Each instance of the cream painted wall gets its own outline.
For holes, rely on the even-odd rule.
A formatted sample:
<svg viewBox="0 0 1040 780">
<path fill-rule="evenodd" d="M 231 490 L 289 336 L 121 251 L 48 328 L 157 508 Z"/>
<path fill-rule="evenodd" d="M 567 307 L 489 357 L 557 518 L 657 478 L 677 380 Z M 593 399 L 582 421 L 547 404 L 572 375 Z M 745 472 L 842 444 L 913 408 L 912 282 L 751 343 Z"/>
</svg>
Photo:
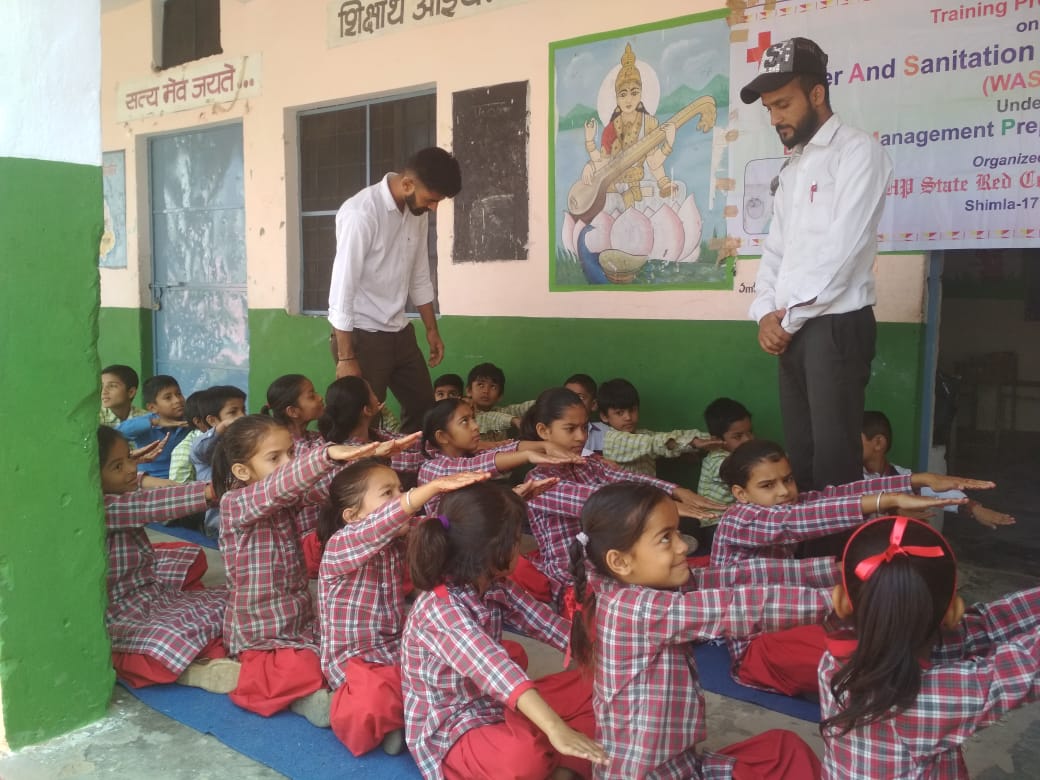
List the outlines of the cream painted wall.
<svg viewBox="0 0 1040 780">
<path fill-rule="evenodd" d="M 105 150 L 127 149 L 128 269 L 102 269 L 102 306 L 135 307 L 145 302 L 150 263 L 147 229 L 146 136 L 188 129 L 204 123 L 234 120 L 243 122 L 249 307 L 296 310 L 298 297 L 298 239 L 295 182 L 295 111 L 434 84 L 438 91 L 437 143 L 451 148 L 452 92 L 480 86 L 527 79 L 530 85 L 529 187 L 531 191 L 529 261 L 451 265 L 453 211 L 449 202 L 439 214 L 440 300 L 442 313 L 454 315 L 621 317 L 652 319 L 744 319 L 751 296 L 735 291 L 753 282 L 758 261 L 739 261 L 734 291 L 548 292 L 548 185 L 549 42 L 718 8 L 719 3 L 706 0 L 656 0 L 647 4 L 615 0 L 534 0 L 423 28 L 415 28 L 331 49 L 326 46 L 326 0 L 226 0 L 222 4 L 222 46 L 227 56 L 263 54 L 262 94 L 236 103 L 125 123 L 115 120 L 116 85 L 148 77 L 152 58 L 151 3 L 141 0 L 103 13 L 103 138 Z M 925 264 L 921 254 L 880 257 L 878 318 L 884 321 L 921 322 Z"/>
</svg>

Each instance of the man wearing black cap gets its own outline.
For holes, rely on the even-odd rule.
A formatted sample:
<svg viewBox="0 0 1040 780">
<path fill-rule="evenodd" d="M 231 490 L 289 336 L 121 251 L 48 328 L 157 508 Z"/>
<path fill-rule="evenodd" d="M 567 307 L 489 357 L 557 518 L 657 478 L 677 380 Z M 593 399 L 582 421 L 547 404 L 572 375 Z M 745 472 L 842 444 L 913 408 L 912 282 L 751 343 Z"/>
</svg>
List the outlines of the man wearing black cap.
<svg viewBox="0 0 1040 780">
<path fill-rule="evenodd" d="M 764 52 L 757 77 L 740 91 L 744 104 L 761 100 L 780 139 L 790 154 L 774 184 L 773 218 L 763 250 L 750 316 L 759 323 L 759 342 L 763 350 L 779 357 L 779 390 L 786 444 L 799 488 L 818 488 L 862 479 L 860 428 L 875 343 L 876 326 L 872 308 L 876 301 L 873 269 L 877 230 L 892 169 L 891 162 L 879 143 L 867 134 L 842 123 L 830 107 L 826 65 L 827 57 L 814 41 L 794 37 L 771 46 Z"/>
</svg>

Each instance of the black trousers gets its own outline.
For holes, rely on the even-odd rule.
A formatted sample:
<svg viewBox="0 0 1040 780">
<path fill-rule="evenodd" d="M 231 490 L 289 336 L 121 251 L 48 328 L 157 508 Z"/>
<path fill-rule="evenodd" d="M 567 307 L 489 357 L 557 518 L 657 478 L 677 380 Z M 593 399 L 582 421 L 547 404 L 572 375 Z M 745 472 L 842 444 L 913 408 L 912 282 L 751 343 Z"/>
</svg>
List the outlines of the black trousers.
<svg viewBox="0 0 1040 780">
<path fill-rule="evenodd" d="M 353 330 L 353 346 L 363 377 L 368 381 L 376 395 L 381 401 L 385 400 L 388 388 L 401 405 L 401 429 L 405 434 L 420 430 L 425 412 L 434 404 L 432 382 L 424 355 L 418 347 L 414 327 L 411 323 L 398 332 L 366 331 L 358 329 Z M 336 356 L 335 335 L 333 332 L 331 345 L 334 360 Z"/>
<path fill-rule="evenodd" d="M 828 485 L 842 484 L 862 479 L 862 450 L 861 435 L 866 387 L 870 377 L 871 363 L 875 353 L 876 325 L 872 306 L 854 312 L 823 316 L 809 320 L 796 334 L 779 360 L 779 388 L 785 443 L 799 490 L 820 489 Z"/>
</svg>

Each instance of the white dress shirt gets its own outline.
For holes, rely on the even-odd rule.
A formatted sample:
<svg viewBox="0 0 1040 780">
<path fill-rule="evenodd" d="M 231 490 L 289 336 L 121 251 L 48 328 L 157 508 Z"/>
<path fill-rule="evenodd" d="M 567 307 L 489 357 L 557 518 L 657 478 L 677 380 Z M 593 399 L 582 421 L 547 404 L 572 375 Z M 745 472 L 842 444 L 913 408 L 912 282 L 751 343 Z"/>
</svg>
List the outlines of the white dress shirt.
<svg viewBox="0 0 1040 780">
<path fill-rule="evenodd" d="M 341 206 L 336 215 L 337 246 L 330 286 L 328 320 L 334 329 L 345 331 L 361 330 L 395 332 L 407 327 L 409 320 L 404 312 L 409 293 L 415 306 L 433 302 L 434 292 L 429 270 L 428 243 L 428 213 L 415 217 L 408 208 L 399 210 L 389 189 L 389 177 L 395 174 L 388 174 L 381 181 L 360 191 Z"/>
<path fill-rule="evenodd" d="M 873 267 L 877 249 L 877 231 L 892 170 L 891 161 L 879 142 L 863 131 L 844 125 L 835 113 L 817 131 L 812 139 L 795 152 L 780 174 L 769 233 L 764 245 L 756 283 L 756 297 L 748 313 L 756 321 L 775 310 L 788 309 L 781 326 L 790 333 L 796 333 L 809 319 L 825 315 L 852 312 L 877 303 Z"/>
</svg>

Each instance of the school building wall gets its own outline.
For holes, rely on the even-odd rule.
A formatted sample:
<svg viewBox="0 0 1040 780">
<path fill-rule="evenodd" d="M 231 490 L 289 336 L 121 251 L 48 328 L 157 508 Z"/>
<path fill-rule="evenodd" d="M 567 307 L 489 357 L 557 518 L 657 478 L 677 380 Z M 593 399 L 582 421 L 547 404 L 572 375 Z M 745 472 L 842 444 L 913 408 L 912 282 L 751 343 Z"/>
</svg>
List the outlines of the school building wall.
<svg viewBox="0 0 1040 780">
<path fill-rule="evenodd" d="M 6 82 L 0 101 L 0 229 L 5 254 L 0 270 L 2 393 L 0 400 L 0 506 L 0 722 L 0 749 L 35 743 L 103 716 L 114 680 L 104 623 L 106 556 L 96 440 L 99 365 L 96 349 L 99 290 L 97 258 L 102 226 L 99 103 L 100 75 L 100 12 L 98 0 L 68 3 L 57 0 L 7 0 L 0 32 L 0 69 Z"/>
<path fill-rule="evenodd" d="M 261 94 L 221 105 L 126 122 L 116 121 L 117 85 L 149 78 L 152 59 L 151 3 L 123 2 L 103 14 L 103 83 L 102 120 L 104 150 L 126 150 L 128 269 L 102 269 L 101 361 L 137 364 L 146 376 L 151 370 L 148 283 L 151 264 L 147 220 L 147 138 L 153 134 L 188 130 L 216 122 L 241 121 L 244 145 L 250 351 L 249 405 L 258 410 L 270 379 L 287 372 L 305 372 L 320 389 L 334 377 L 327 350 L 327 321 L 299 314 L 299 211 L 296 192 L 296 115 L 299 110 L 435 86 L 437 94 L 437 144 L 452 148 L 452 92 L 508 82 L 529 81 L 529 257 L 528 261 L 452 263 L 453 206 L 447 201 L 438 211 L 440 328 L 447 347 L 442 370 L 465 374 L 475 363 L 489 359 L 503 367 L 507 376 L 506 400 L 522 400 L 580 370 L 602 380 L 620 375 L 635 381 L 643 400 L 643 421 L 650 427 L 703 426 L 702 408 L 717 395 L 736 396 L 752 409 L 759 435 L 780 436 L 775 361 L 757 347 L 756 326 L 745 318 L 758 260 L 737 261 L 733 291 L 549 292 L 549 44 L 553 41 L 720 9 L 718 0 L 661 0 L 640 4 L 617 0 L 525 0 L 426 27 L 416 27 L 337 47 L 327 46 L 326 0 L 225 2 L 220 13 L 223 54 L 210 59 L 217 64 L 242 55 L 262 55 Z M 925 258 L 921 255 L 885 255 L 877 259 L 879 342 L 867 403 L 886 410 L 901 433 L 894 456 L 900 463 L 915 464 L 922 377 Z M 731 106 L 730 122 L 761 107 Z"/>
</svg>

